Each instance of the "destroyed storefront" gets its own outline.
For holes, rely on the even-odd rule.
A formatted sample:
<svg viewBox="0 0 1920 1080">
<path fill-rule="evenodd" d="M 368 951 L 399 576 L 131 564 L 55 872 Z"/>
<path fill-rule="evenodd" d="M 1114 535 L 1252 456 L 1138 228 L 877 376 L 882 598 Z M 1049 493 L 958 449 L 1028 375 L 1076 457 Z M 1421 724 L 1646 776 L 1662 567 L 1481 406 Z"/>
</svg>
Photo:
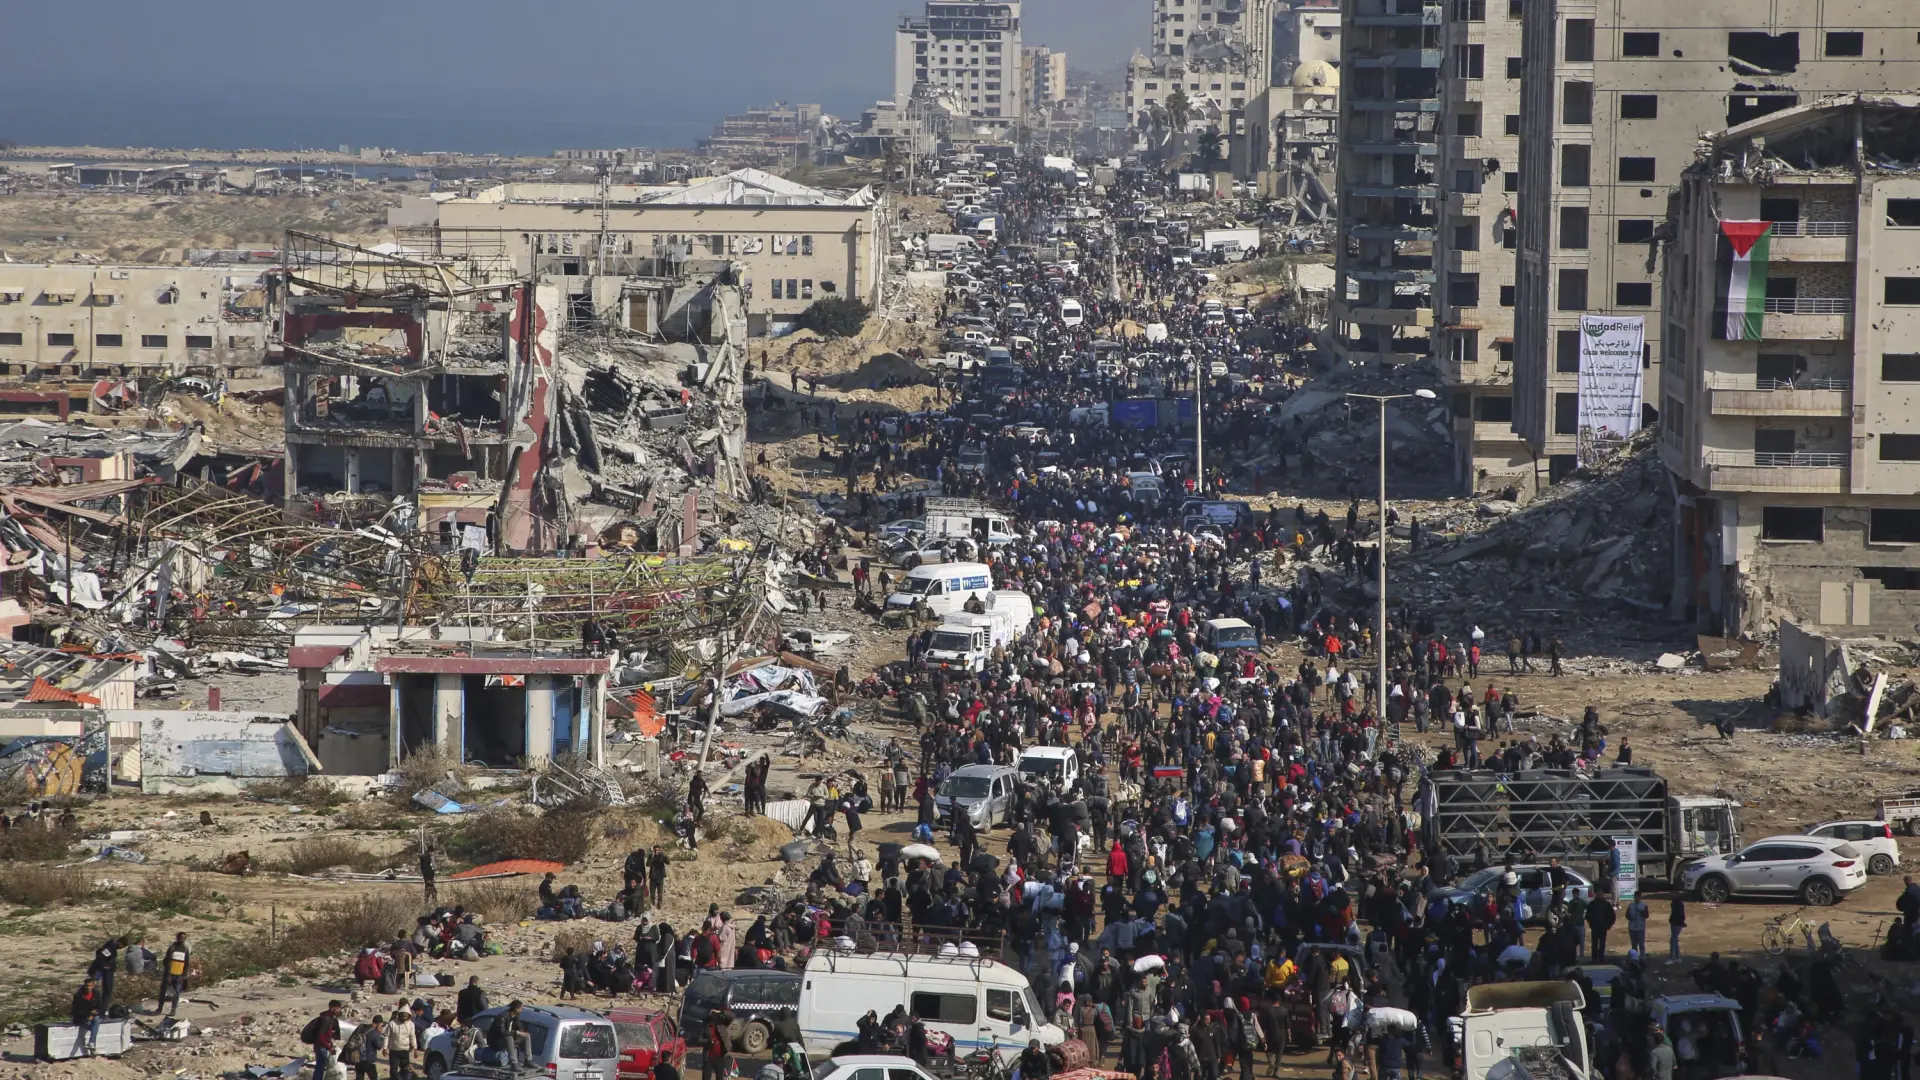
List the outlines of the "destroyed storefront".
<svg viewBox="0 0 1920 1080">
<path fill-rule="evenodd" d="M 311 627 L 303 630 L 289 657 L 301 680 L 297 725 L 330 775 L 377 775 L 398 767 L 407 756 L 434 749 L 468 765 L 492 768 L 522 768 L 560 757 L 577 757 L 599 765 L 605 758 L 606 699 L 613 658 L 578 656 L 578 650 L 530 649 L 514 643 L 459 639 L 458 630 L 439 636 L 426 628 L 410 627 L 398 638 L 390 628 L 364 632 L 352 627 Z"/>
<path fill-rule="evenodd" d="M 566 501 L 551 485 L 546 470 L 557 454 L 546 433 L 554 409 L 553 354 L 561 307 L 558 288 L 521 283 L 469 284 L 442 267 L 289 233 L 288 250 L 293 291 L 287 298 L 283 332 L 286 357 L 286 488 L 288 509 L 347 526 L 393 519 L 398 531 L 421 530 L 445 550 L 459 545 L 467 525 L 485 530 L 487 549 L 551 549 L 565 533 Z"/>
</svg>

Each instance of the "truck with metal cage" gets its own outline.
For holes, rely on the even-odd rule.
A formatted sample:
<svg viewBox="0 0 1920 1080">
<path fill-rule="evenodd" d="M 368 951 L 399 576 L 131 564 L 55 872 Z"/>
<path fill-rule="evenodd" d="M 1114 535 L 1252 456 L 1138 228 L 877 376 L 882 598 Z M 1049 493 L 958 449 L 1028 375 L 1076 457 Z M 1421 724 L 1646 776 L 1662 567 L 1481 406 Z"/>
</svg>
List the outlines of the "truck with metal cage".
<svg viewBox="0 0 1920 1080">
<path fill-rule="evenodd" d="M 1666 780 L 1648 768 L 1625 766 L 1591 771 L 1540 769 L 1507 774 L 1486 770 L 1430 770 L 1422 781 L 1416 806 L 1422 816 L 1423 847 L 1429 860 L 1444 850 L 1463 866 L 1516 862 L 1540 862 L 1550 858 L 1607 862 L 1618 838 L 1631 837 L 1636 841 L 1638 876 L 1677 882 L 1684 865 L 1701 858 L 1740 850 L 1739 801 L 1722 796 L 1673 795 Z"/>
</svg>

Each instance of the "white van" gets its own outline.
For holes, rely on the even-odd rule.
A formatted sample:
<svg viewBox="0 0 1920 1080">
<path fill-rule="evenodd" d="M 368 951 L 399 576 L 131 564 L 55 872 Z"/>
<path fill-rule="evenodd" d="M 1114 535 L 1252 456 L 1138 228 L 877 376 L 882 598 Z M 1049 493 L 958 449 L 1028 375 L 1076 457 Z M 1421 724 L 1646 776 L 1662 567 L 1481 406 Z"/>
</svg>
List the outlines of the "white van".
<svg viewBox="0 0 1920 1080">
<path fill-rule="evenodd" d="M 1029 633 L 1034 617 L 1034 605 L 1028 593 L 1017 589 L 994 590 L 987 598 L 988 611 L 999 613 L 1005 613 L 1011 622 L 1013 639 L 1017 641 Z"/>
<path fill-rule="evenodd" d="M 919 565 L 909 570 L 899 590 L 888 596 L 887 605 L 891 608 L 911 607 L 916 600 L 924 599 L 929 611 L 939 616 L 961 613 L 966 602 L 977 595 L 984 603 L 992 590 L 990 569 L 982 562 L 948 562 Z"/>
<path fill-rule="evenodd" d="M 1068 327 L 1079 327 L 1084 321 L 1084 311 L 1079 301 L 1070 297 L 1061 299 L 1059 306 L 1060 317 L 1063 324 Z"/>
<path fill-rule="evenodd" d="M 1199 636 L 1202 646 L 1214 652 L 1235 648 L 1258 649 L 1260 644 L 1258 633 L 1246 620 L 1235 618 L 1220 618 L 1202 622 Z"/>
<path fill-rule="evenodd" d="M 993 1048 L 1010 1065 L 1033 1039 L 1048 1047 L 1063 1043 L 1067 1033 L 1046 1021 L 1023 974 L 996 960 L 966 956 L 936 957 L 890 953 L 856 954 L 827 949 L 816 952 L 808 959 L 803 974 L 798 1023 L 804 1048 L 810 1056 L 825 1056 L 857 1037 L 859 1019 L 870 1011 L 882 1017 L 903 1005 L 930 1028 L 954 1039 L 957 1058 L 981 1048 Z"/>
<path fill-rule="evenodd" d="M 1024 750 L 1017 762 L 1017 767 L 1023 775 L 1048 781 L 1063 791 L 1069 790 L 1079 778 L 1080 772 L 1077 756 L 1070 747 L 1034 746 Z"/>
</svg>

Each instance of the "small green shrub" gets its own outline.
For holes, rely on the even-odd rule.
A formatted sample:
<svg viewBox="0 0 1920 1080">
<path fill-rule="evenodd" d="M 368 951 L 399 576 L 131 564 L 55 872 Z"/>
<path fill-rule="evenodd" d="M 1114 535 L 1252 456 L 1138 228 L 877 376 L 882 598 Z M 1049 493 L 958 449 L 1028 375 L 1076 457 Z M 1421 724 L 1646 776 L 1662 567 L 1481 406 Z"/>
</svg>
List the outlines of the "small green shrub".
<svg viewBox="0 0 1920 1080">
<path fill-rule="evenodd" d="M 828 337 L 850 337 L 858 335 L 872 311 L 864 301 L 847 297 L 826 297 L 813 302 L 799 317 L 799 326 Z"/>
</svg>

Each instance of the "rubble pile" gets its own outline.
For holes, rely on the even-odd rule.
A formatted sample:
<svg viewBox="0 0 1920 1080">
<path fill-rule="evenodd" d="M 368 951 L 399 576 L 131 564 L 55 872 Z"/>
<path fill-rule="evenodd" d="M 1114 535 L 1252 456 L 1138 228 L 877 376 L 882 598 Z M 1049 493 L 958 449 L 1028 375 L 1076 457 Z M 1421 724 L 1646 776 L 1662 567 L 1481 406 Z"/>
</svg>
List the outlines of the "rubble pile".
<svg viewBox="0 0 1920 1080">
<path fill-rule="evenodd" d="M 1672 581 L 1672 500 L 1667 477 L 1649 434 L 1642 433 L 1615 455 L 1590 466 L 1524 507 L 1501 499 L 1480 504 L 1470 530 L 1390 561 L 1391 591 L 1417 605 L 1489 618 L 1495 615 L 1512 618 L 1508 626 L 1526 625 L 1542 614 L 1597 614 L 1607 601 L 1644 612 L 1664 611 Z"/>
<path fill-rule="evenodd" d="M 1372 490 L 1378 461 L 1378 406 L 1372 401 L 1347 397 L 1351 394 L 1409 395 L 1423 389 L 1433 391 L 1436 400 L 1409 398 L 1387 403 L 1389 473 L 1395 479 L 1444 473 L 1450 468 L 1451 417 L 1444 400 L 1441 379 L 1431 363 L 1425 362 L 1385 371 L 1342 366 L 1319 375 L 1300 385 L 1277 411 L 1273 420 L 1283 444 L 1309 460 L 1305 467 L 1317 474 L 1367 480 L 1366 490 Z"/>
<path fill-rule="evenodd" d="M 559 354 L 562 377 L 560 440 L 569 494 L 578 515 L 600 532 L 619 523 L 630 523 L 661 538 L 681 535 L 682 497 L 692 493 L 703 507 L 698 524 L 705 540 L 718 540 L 725 532 L 722 516 L 749 511 L 751 491 L 743 463 L 745 415 L 741 392 L 741 354 L 732 347 L 603 339 L 565 345 Z M 577 505 L 589 497 L 600 506 Z"/>
</svg>

